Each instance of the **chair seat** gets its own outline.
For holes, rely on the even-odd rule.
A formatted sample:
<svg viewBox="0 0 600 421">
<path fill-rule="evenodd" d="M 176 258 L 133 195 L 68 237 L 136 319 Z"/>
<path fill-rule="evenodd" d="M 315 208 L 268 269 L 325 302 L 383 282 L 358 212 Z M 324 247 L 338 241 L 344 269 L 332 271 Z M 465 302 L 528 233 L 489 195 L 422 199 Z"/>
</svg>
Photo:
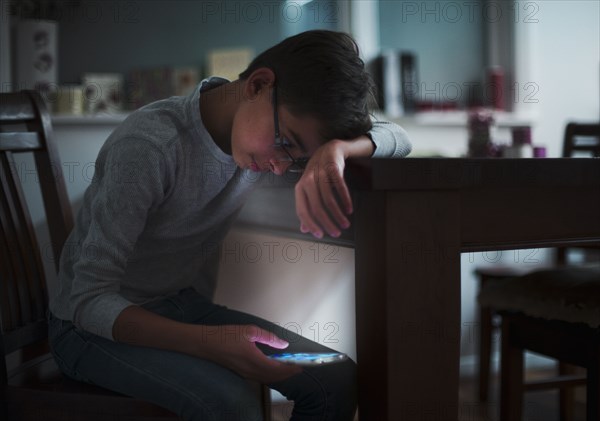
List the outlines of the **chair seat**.
<svg viewBox="0 0 600 421">
<path fill-rule="evenodd" d="M 487 306 L 499 310 L 505 310 L 519 312 L 531 316 L 551 320 L 559 320 L 574 323 L 583 323 L 593 328 L 600 328 L 600 266 L 588 266 L 586 267 L 566 267 L 558 269 L 536 271 L 519 278 L 496 280 L 491 280 L 484 285 L 479 296 L 479 301 L 482 306 Z"/>
<path fill-rule="evenodd" d="M 17 373 L 13 373 L 9 378 L 6 390 L 9 404 L 9 414 L 13 415 L 14 419 L 64 419 L 75 419 L 72 414 L 78 414 L 88 420 L 102 420 L 137 419 L 136 417 L 155 420 L 172 420 L 179 419 L 175 414 L 163 408 L 142 400 L 130 397 L 99 387 L 89 384 L 72 380 L 62 374 L 51 355 L 47 354 Z M 68 414 L 62 414 L 65 408 L 69 408 Z M 31 406 L 30 402 L 36 402 L 35 408 Z"/>
</svg>

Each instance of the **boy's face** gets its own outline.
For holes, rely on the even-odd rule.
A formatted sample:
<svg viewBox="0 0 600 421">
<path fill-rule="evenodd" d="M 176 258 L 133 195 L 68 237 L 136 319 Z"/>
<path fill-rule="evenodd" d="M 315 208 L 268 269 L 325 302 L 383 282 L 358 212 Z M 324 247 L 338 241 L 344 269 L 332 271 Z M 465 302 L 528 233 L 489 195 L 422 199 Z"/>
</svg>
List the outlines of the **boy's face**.
<svg viewBox="0 0 600 421">
<path fill-rule="evenodd" d="M 275 105 L 272 100 L 272 87 L 263 88 L 253 99 L 244 99 L 240 105 L 234 117 L 232 132 L 232 156 L 239 167 L 262 172 L 271 171 L 278 175 L 282 175 L 292 163 L 292 158 L 296 160 L 310 157 L 318 149 L 322 142 L 319 132 L 319 124 L 316 118 L 308 116 L 296 116 L 289 112 L 286 107 L 280 104 L 275 113 Z M 276 125 L 279 129 L 279 142 L 276 141 Z"/>
</svg>

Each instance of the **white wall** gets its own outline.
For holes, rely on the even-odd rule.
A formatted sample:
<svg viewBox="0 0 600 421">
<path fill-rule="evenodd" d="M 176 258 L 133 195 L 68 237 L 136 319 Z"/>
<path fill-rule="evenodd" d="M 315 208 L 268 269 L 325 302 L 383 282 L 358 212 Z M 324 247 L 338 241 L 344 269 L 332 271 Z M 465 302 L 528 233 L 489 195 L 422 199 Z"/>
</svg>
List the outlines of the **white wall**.
<svg viewBox="0 0 600 421">
<path fill-rule="evenodd" d="M 262 317 L 324 345 L 356 357 L 355 332 L 354 267 L 354 253 L 352 249 L 308 241 L 303 241 L 270 235 L 250 230 L 234 229 L 228 235 L 222 248 L 219 282 L 215 298 L 216 302 Z"/>
<path fill-rule="evenodd" d="M 536 110 L 539 116 L 539 122 L 534 132 L 535 138 L 548 144 L 550 156 L 560 156 L 564 128 L 569 120 L 584 121 L 600 121 L 600 1 L 563 1 L 539 1 L 539 22 L 530 24 L 535 26 L 532 50 L 534 67 L 533 81 L 539 85 L 539 102 Z"/>
</svg>

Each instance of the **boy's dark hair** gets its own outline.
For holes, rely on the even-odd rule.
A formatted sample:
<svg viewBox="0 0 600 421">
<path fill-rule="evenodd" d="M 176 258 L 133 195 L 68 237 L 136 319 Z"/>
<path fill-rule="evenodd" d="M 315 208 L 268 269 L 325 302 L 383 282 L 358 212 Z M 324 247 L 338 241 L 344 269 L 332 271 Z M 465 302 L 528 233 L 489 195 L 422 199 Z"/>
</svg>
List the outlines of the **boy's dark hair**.
<svg viewBox="0 0 600 421">
<path fill-rule="evenodd" d="M 278 102 L 286 106 L 291 113 L 300 116 L 308 115 L 316 117 L 320 124 L 320 134 L 326 141 L 334 138 L 345 139 L 352 139 L 370 130 L 372 126 L 368 106 L 373 94 L 373 83 L 365 68 L 363 60 L 359 56 L 358 47 L 352 37 L 345 33 L 325 30 L 311 30 L 288 38 L 257 56 L 250 64 L 246 70 L 239 75 L 240 79 L 246 79 L 255 70 L 262 67 L 270 68 L 275 74 L 278 98 Z"/>
</svg>

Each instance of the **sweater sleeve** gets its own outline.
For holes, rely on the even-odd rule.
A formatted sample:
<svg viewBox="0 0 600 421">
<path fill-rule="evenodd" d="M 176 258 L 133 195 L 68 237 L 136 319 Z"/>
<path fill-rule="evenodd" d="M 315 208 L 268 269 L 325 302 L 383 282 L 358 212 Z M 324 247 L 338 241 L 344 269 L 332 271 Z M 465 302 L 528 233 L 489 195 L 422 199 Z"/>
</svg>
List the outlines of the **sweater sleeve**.
<svg viewBox="0 0 600 421">
<path fill-rule="evenodd" d="M 372 156 L 374 158 L 399 158 L 407 156 L 411 152 L 412 147 L 407 134 L 403 128 L 396 124 L 391 122 L 374 120 L 372 129 L 368 133 L 372 140 L 375 146 L 375 150 Z"/>
<path fill-rule="evenodd" d="M 74 278 L 70 299 L 74 314 L 74 325 L 113 341 L 112 328 L 115 320 L 121 311 L 132 304 L 120 294 L 120 280 L 125 272 L 128 259 L 132 253 L 137 240 L 144 228 L 149 211 L 163 200 L 165 190 L 166 164 L 164 155 L 158 148 L 144 140 L 126 138 L 112 144 L 107 150 L 100 153 L 91 187 L 86 193 L 93 195 L 89 211 L 89 228 L 82 241 L 79 258 L 73 267 Z"/>
</svg>

